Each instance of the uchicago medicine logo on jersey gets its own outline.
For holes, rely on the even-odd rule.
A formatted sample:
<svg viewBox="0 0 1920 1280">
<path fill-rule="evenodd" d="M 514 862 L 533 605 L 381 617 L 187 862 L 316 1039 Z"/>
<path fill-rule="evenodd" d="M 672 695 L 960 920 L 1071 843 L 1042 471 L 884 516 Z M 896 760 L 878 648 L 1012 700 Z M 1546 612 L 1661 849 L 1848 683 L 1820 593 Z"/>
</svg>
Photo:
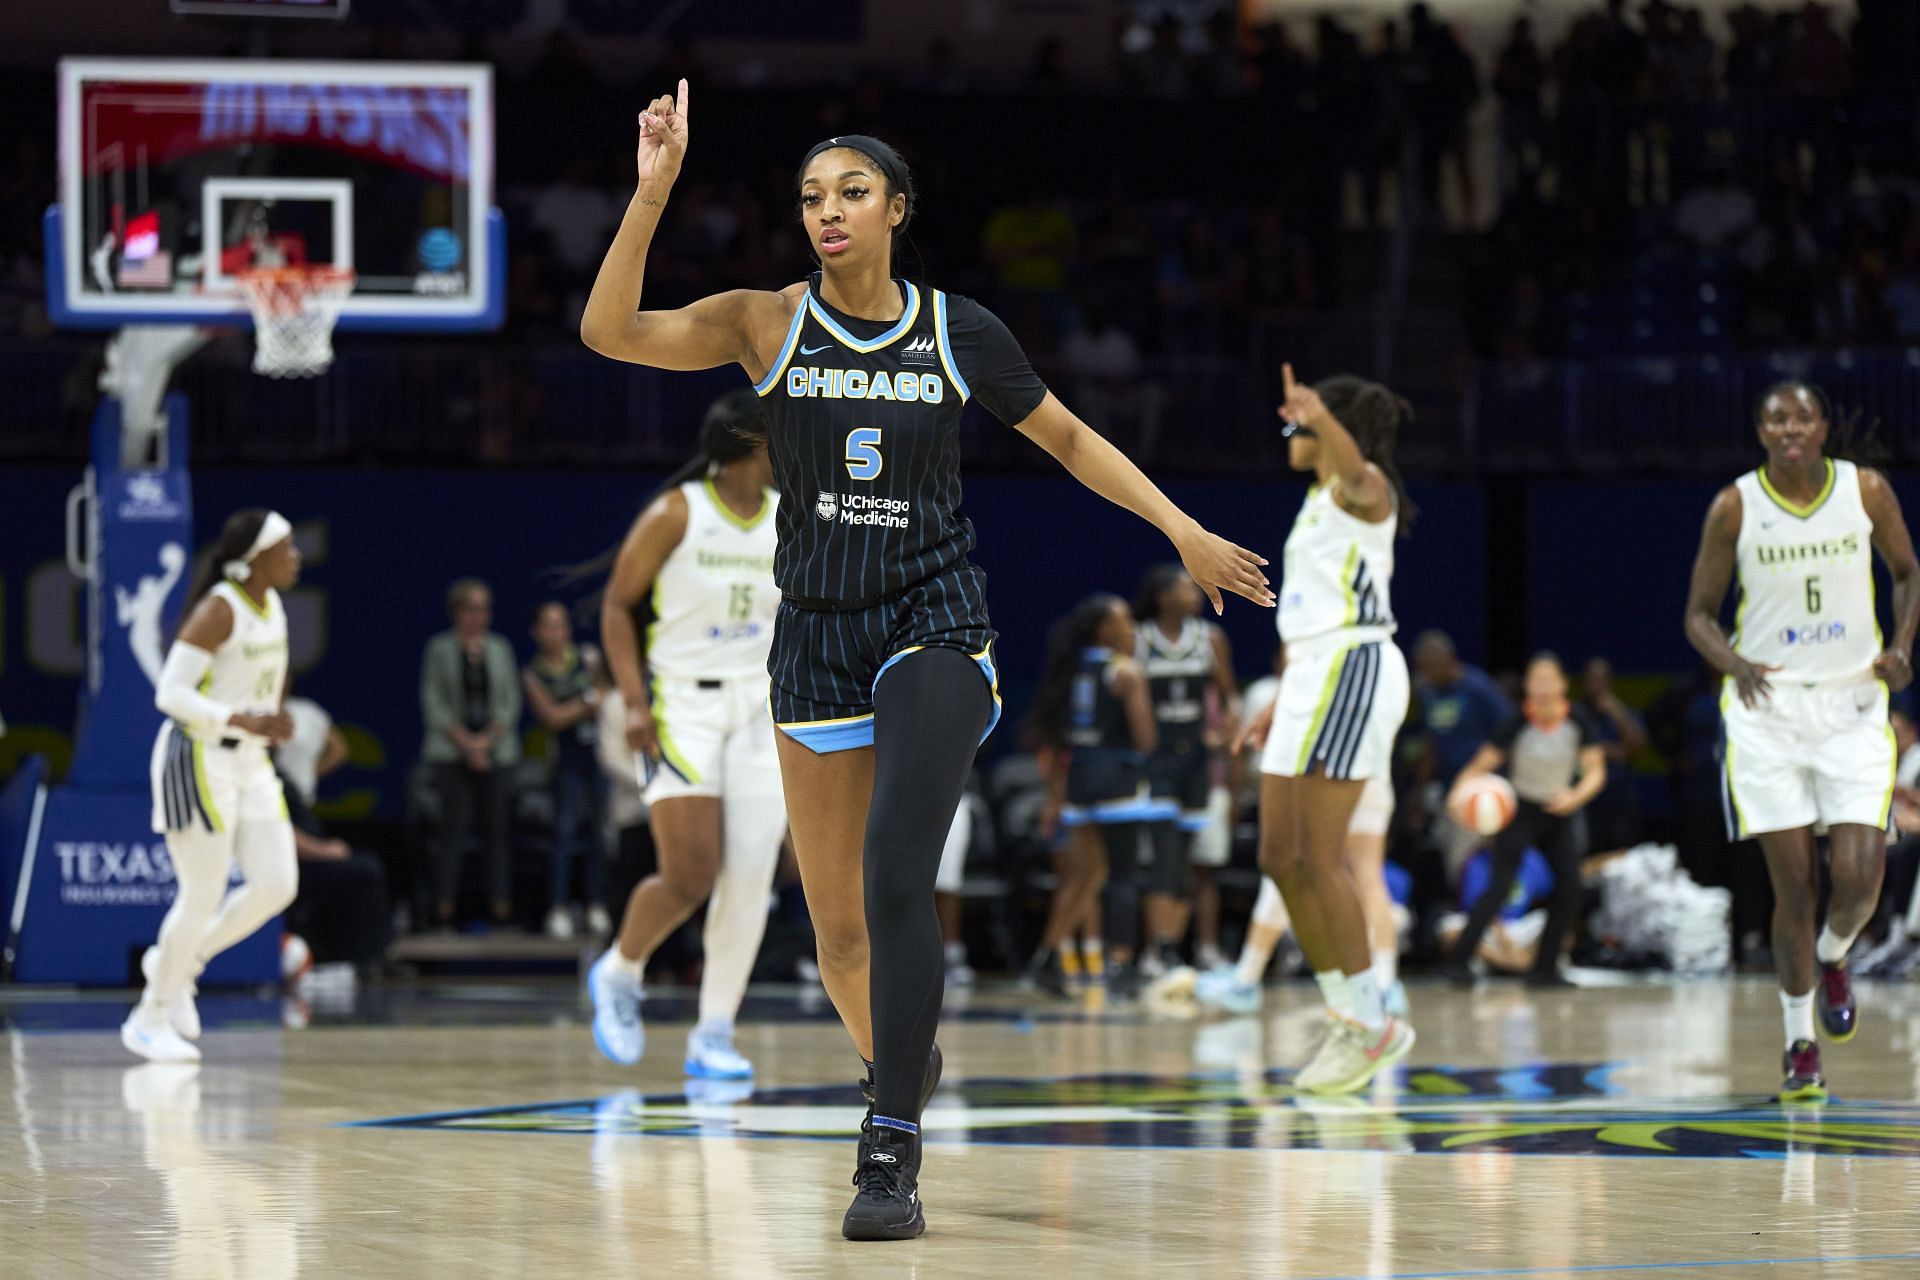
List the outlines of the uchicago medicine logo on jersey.
<svg viewBox="0 0 1920 1280">
<path fill-rule="evenodd" d="M 867 494 L 823 492 L 818 495 L 814 511 L 821 521 L 840 523 L 844 525 L 902 529 L 911 527 L 912 501 Z"/>
</svg>

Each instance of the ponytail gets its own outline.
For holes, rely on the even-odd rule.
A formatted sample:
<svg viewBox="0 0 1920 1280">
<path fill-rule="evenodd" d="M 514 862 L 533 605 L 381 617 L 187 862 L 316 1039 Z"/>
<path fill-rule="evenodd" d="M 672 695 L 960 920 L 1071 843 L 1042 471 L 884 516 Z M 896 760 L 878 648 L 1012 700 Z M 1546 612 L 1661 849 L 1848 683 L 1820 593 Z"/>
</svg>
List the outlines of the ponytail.
<svg viewBox="0 0 1920 1280">
<path fill-rule="evenodd" d="M 766 444 L 767 434 L 763 422 L 764 403 L 751 388 L 740 388 L 722 395 L 710 405 L 700 426 L 700 450 L 674 471 L 639 504 L 642 512 L 662 496 L 688 482 L 711 474 L 723 465 L 746 458 Z M 622 543 L 618 542 L 587 561 L 551 568 L 545 576 L 559 589 L 571 589 L 609 577 Z M 603 585 L 582 598 L 575 606 L 575 617 L 590 625 L 598 616 L 604 594 Z"/>
<path fill-rule="evenodd" d="M 1397 436 L 1402 427 L 1411 425 L 1414 414 L 1410 403 L 1381 384 L 1350 375 L 1337 375 L 1315 385 L 1330 413 L 1350 432 L 1365 458 L 1379 468 L 1393 491 L 1397 520 L 1397 536 L 1406 537 L 1417 515 L 1417 508 L 1410 499 L 1394 458 Z"/>
<path fill-rule="evenodd" d="M 189 617 L 196 606 L 224 576 L 224 567 L 227 562 L 245 557 L 270 514 L 264 508 L 247 508 L 236 512 L 228 518 L 214 542 L 198 556 L 187 597 L 180 615 L 182 624 Z"/>
</svg>

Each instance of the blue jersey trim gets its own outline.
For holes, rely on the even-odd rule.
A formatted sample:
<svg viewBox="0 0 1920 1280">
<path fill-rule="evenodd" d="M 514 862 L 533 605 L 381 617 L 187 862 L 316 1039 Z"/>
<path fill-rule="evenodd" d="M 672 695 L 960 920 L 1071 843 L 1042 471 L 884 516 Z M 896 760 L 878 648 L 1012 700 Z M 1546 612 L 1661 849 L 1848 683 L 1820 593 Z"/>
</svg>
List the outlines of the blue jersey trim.
<svg viewBox="0 0 1920 1280">
<path fill-rule="evenodd" d="M 988 684 L 993 704 L 988 723 L 980 737 L 980 743 L 984 743 L 993 732 L 1002 718 L 1003 706 L 998 684 L 997 668 L 993 660 L 991 644 L 985 650 L 967 655 L 973 659 Z M 914 645 L 893 654 L 884 662 L 875 676 L 874 685 L 875 690 L 887 671 L 908 655 L 929 647 L 924 645 Z"/>
<path fill-rule="evenodd" d="M 959 392 L 963 403 L 970 399 L 970 388 L 958 370 L 957 359 L 952 353 L 952 345 L 949 337 L 946 296 L 942 291 L 935 290 L 933 294 L 937 344 L 941 361 L 951 381 Z"/>
<path fill-rule="evenodd" d="M 1163 821 L 1175 817 L 1178 809 L 1165 803 L 1133 797 L 1121 800 L 1086 806 L 1067 806 L 1061 811 L 1060 820 L 1062 826 L 1115 825 Z"/>
<path fill-rule="evenodd" d="M 764 398 L 779 382 L 791 360 L 799 339 L 807 311 L 807 307 L 797 307 L 779 355 L 764 379 L 755 385 L 755 392 Z"/>
<path fill-rule="evenodd" d="M 870 712 L 860 716 L 836 720 L 778 725 L 780 730 L 817 754 L 828 754 L 871 746 L 874 740 L 874 715 Z"/>
<path fill-rule="evenodd" d="M 862 340 L 851 334 L 832 317 L 809 289 L 806 303 L 817 321 L 844 345 L 859 353 L 872 353 L 892 343 L 909 331 L 918 319 L 920 308 L 920 293 L 912 283 L 902 281 L 907 293 L 907 305 L 901 318 L 891 329 L 870 340 Z"/>
</svg>

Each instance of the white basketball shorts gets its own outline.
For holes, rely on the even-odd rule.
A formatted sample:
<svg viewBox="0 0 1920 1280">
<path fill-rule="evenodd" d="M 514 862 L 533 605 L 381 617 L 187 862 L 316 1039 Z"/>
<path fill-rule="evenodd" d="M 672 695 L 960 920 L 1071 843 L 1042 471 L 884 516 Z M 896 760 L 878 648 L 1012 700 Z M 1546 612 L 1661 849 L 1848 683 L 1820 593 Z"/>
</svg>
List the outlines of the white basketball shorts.
<svg viewBox="0 0 1920 1280">
<path fill-rule="evenodd" d="M 1721 700 L 1724 722 L 1723 787 L 1730 837 L 1737 840 L 1764 833 L 1850 823 L 1884 829 L 1890 821 L 1897 753 L 1889 716 L 1889 697 L 1886 685 L 1877 681 L 1835 686 L 1790 686 L 1775 682 L 1770 697 L 1751 710 L 1742 705 L 1729 679 Z"/>
<path fill-rule="evenodd" d="M 1261 763 L 1262 772 L 1289 778 L 1321 773 L 1328 778 L 1365 780 L 1389 775 L 1395 738 L 1407 715 L 1411 684 L 1404 656 L 1390 638 L 1377 633 L 1337 632 L 1288 645 L 1288 659 Z"/>
</svg>

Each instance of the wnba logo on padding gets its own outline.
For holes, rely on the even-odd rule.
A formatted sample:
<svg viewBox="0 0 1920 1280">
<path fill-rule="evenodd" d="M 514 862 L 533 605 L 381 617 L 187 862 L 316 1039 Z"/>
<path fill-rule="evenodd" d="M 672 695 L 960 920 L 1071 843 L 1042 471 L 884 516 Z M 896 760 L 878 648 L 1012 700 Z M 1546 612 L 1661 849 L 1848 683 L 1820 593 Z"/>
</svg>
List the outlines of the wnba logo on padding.
<svg viewBox="0 0 1920 1280">
<path fill-rule="evenodd" d="M 122 485 L 122 499 L 118 506 L 119 519 L 131 521 L 171 521 L 179 518 L 184 508 L 170 487 L 164 473 L 143 471 L 125 474 Z"/>
<path fill-rule="evenodd" d="M 821 520 L 831 522 L 836 518 L 839 509 L 837 495 L 831 492 L 822 492 L 818 497 L 815 508 L 816 514 Z"/>
</svg>

